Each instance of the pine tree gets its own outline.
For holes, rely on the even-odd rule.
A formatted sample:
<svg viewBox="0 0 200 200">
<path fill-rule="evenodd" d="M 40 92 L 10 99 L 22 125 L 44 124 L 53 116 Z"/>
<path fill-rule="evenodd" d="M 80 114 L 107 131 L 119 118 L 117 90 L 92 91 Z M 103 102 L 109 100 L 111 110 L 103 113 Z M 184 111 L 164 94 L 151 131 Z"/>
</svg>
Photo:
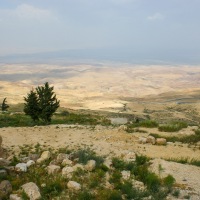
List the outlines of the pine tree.
<svg viewBox="0 0 200 200">
<path fill-rule="evenodd" d="M 50 87 L 47 81 L 44 85 L 45 86 L 38 86 L 34 92 L 33 90 L 23 99 L 26 101 L 24 109 L 24 111 L 26 115 L 30 115 L 33 120 L 35 121 L 40 119 L 46 123 L 52 122 L 51 121 L 51 119 L 53 115 L 59 106 L 59 102 L 56 97 L 55 93 L 53 91 L 54 87 Z"/>
<path fill-rule="evenodd" d="M 25 114 L 30 116 L 31 117 L 33 121 L 38 121 L 39 119 L 39 102 L 36 92 L 35 93 L 32 89 L 28 95 L 27 93 L 27 97 L 24 97 L 24 99 L 26 102 L 24 105 L 24 110 Z"/>
<path fill-rule="evenodd" d="M 52 122 L 51 121 L 52 115 L 53 115 L 60 105 L 59 106 L 60 101 L 58 101 L 54 92 L 53 91 L 54 87 L 50 87 L 47 81 L 44 85 L 45 86 L 39 86 L 36 88 L 37 96 L 38 94 L 39 104 L 39 117 L 46 123 Z"/>
<path fill-rule="evenodd" d="M 2 103 L 2 107 L 1 105 L 2 112 L 7 111 L 7 110 L 9 107 L 10 106 L 6 103 L 6 99 L 5 97 Z"/>
</svg>

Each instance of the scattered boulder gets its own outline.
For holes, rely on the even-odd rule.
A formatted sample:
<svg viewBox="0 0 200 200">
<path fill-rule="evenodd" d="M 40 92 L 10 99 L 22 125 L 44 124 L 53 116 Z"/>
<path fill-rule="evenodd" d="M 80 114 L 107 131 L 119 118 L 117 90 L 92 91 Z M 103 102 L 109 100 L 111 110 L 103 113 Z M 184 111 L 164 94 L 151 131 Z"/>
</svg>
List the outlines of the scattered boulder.
<svg viewBox="0 0 200 200">
<path fill-rule="evenodd" d="M 127 126 L 125 125 L 120 125 L 118 129 L 119 133 L 121 131 L 127 131 Z"/>
<path fill-rule="evenodd" d="M 30 160 L 26 163 L 27 167 L 29 167 L 35 164 L 35 161 L 31 160 Z"/>
<path fill-rule="evenodd" d="M 93 171 L 95 169 L 96 165 L 96 161 L 94 160 L 89 160 L 85 166 L 85 169 L 88 171 Z"/>
<path fill-rule="evenodd" d="M 15 167 L 15 169 L 16 171 L 27 172 L 27 167 L 26 163 L 18 163 Z"/>
<path fill-rule="evenodd" d="M 37 200 L 41 198 L 41 196 L 38 186 L 34 183 L 32 182 L 28 182 L 30 183 L 27 183 L 23 185 L 22 184 L 22 188 L 27 195 L 30 199 L 31 200 Z"/>
<path fill-rule="evenodd" d="M 146 142 L 152 144 L 153 146 L 156 142 L 156 141 L 155 137 L 151 136 L 149 136 L 148 135 L 147 140 Z"/>
<path fill-rule="evenodd" d="M 159 145 L 166 145 L 167 143 L 166 139 L 164 138 L 157 138 L 156 140 L 156 144 Z"/>
<path fill-rule="evenodd" d="M 125 161 L 130 162 L 135 161 L 136 157 L 136 156 L 135 152 L 127 152 L 129 153 L 125 154 L 124 159 Z"/>
<path fill-rule="evenodd" d="M 11 194 L 10 196 L 10 200 L 21 200 L 23 199 L 16 194 Z"/>
<path fill-rule="evenodd" d="M 68 159 L 68 155 L 63 153 L 62 153 L 58 154 L 58 155 L 56 159 L 57 163 L 60 164 L 62 163 L 64 159 Z"/>
<path fill-rule="evenodd" d="M 60 170 L 60 166 L 54 165 L 49 165 L 47 168 L 48 174 L 55 174 L 59 172 Z"/>
<path fill-rule="evenodd" d="M 12 187 L 11 183 L 7 180 L 5 180 L 1 182 L 0 185 L 0 199 L 4 198 L 12 192 Z"/>
<path fill-rule="evenodd" d="M 74 163 L 73 162 L 67 158 L 63 160 L 61 164 L 63 166 L 68 166 L 66 165 L 70 166 Z"/>
<path fill-rule="evenodd" d="M 51 155 L 49 151 L 44 151 L 41 155 L 41 156 L 37 161 L 38 165 L 39 164 L 47 160 L 51 157 Z"/>
<path fill-rule="evenodd" d="M 81 185 L 78 183 L 74 181 L 69 181 L 67 184 L 68 189 L 72 190 L 76 190 L 77 191 L 81 189 Z"/>
<path fill-rule="evenodd" d="M 69 178 L 70 178 L 72 177 L 72 173 L 75 171 L 73 167 L 66 166 L 66 168 L 65 166 L 62 170 L 62 176 Z"/>
<path fill-rule="evenodd" d="M 140 144 L 146 144 L 147 142 L 147 138 L 141 137 L 140 137 L 138 141 Z"/>
<path fill-rule="evenodd" d="M 103 164 L 110 169 L 112 165 L 112 160 L 108 158 L 106 159 L 105 160 Z"/>
<path fill-rule="evenodd" d="M 130 171 L 123 170 L 122 172 L 121 170 L 122 177 L 125 181 L 126 180 L 130 179 L 131 173 Z"/>
<path fill-rule="evenodd" d="M 139 181 L 133 179 L 132 182 L 133 187 L 140 190 L 145 190 L 145 186 L 143 182 Z"/>
</svg>

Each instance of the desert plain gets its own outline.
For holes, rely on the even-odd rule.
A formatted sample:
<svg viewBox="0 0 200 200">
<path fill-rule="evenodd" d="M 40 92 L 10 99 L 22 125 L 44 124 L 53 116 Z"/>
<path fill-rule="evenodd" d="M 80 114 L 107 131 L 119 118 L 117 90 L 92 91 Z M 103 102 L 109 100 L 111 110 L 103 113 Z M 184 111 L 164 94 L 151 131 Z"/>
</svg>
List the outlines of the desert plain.
<svg viewBox="0 0 200 200">
<path fill-rule="evenodd" d="M 88 146 L 99 154 L 113 156 L 119 156 L 123 157 L 128 152 L 133 152 L 146 155 L 154 159 L 157 164 L 161 162 L 166 171 L 173 175 L 179 183 L 199 194 L 200 190 L 199 180 L 200 176 L 200 168 L 196 166 L 186 165 L 177 163 L 169 164 L 169 162 L 158 159 L 170 159 L 187 158 L 200 160 L 200 144 L 192 145 L 176 143 L 160 146 L 138 143 L 138 138 L 142 136 L 146 136 L 151 133 L 158 133 L 164 136 L 175 136 L 192 135 L 198 127 L 200 120 L 200 66 L 177 66 L 167 65 L 161 66 L 155 65 L 145 66 L 141 65 L 119 64 L 109 64 L 102 63 L 91 65 L 86 64 L 66 65 L 30 64 L 0 64 L 0 99 L 6 97 L 9 104 L 14 105 L 16 110 L 17 106 L 24 102 L 23 98 L 31 89 L 48 82 L 52 85 L 62 108 L 73 110 L 77 112 L 97 113 L 109 117 L 124 117 L 132 115 L 141 118 L 149 117 L 162 123 L 172 120 L 183 120 L 188 122 L 190 126 L 176 133 L 159 132 L 157 128 L 141 128 L 142 132 L 138 132 L 131 134 L 128 133 L 118 126 L 110 127 L 97 126 L 93 128 L 86 126 L 73 125 L 69 126 L 61 125 L 58 127 L 53 125 L 47 126 L 24 128 L 1 128 L 0 133 L 3 138 L 3 146 L 13 152 L 25 144 L 32 145 L 39 143 L 45 147 L 50 147 L 57 148 L 67 146 L 72 148 L 76 148 Z"/>
</svg>

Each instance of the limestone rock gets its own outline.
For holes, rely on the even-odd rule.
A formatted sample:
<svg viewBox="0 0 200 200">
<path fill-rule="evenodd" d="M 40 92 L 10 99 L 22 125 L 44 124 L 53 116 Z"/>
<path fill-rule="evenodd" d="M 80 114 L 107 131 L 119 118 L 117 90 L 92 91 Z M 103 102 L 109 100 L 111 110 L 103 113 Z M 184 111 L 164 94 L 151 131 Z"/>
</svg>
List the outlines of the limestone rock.
<svg viewBox="0 0 200 200">
<path fill-rule="evenodd" d="M 156 144 L 159 145 L 166 145 L 167 142 L 165 138 L 157 138 L 156 140 Z"/>
<path fill-rule="evenodd" d="M 134 188 L 141 190 L 145 190 L 145 186 L 143 182 L 135 180 L 133 180 L 132 183 Z"/>
<path fill-rule="evenodd" d="M 88 171 L 93 171 L 95 169 L 96 165 L 96 161 L 94 160 L 89 160 L 85 166 L 85 169 Z"/>
<path fill-rule="evenodd" d="M 132 162 L 135 161 L 136 157 L 136 156 L 135 152 L 128 152 L 126 155 L 125 153 L 124 160 L 128 162 Z"/>
<path fill-rule="evenodd" d="M 69 167 L 67 166 L 63 168 L 62 171 L 62 176 L 69 178 L 73 177 L 72 176 L 72 173 L 75 171 L 73 167 Z"/>
<path fill-rule="evenodd" d="M 35 164 L 35 161 L 31 160 L 30 160 L 26 163 L 27 167 L 29 167 Z"/>
<path fill-rule="evenodd" d="M 54 165 L 49 165 L 47 168 L 48 174 L 55 174 L 59 172 L 60 170 L 60 166 Z"/>
<path fill-rule="evenodd" d="M 110 169 L 112 165 L 112 160 L 108 158 L 106 159 L 105 160 L 103 164 Z"/>
<path fill-rule="evenodd" d="M 26 163 L 18 163 L 15 167 L 16 171 L 27 172 L 27 167 Z"/>
<path fill-rule="evenodd" d="M 122 177 L 125 181 L 126 180 L 130 179 L 131 173 L 132 172 L 123 170 L 122 172 L 121 170 Z"/>
<path fill-rule="evenodd" d="M 156 141 L 155 137 L 151 136 L 149 136 L 148 135 L 147 140 L 146 142 L 154 145 L 156 142 Z"/>
<path fill-rule="evenodd" d="M 4 198 L 9 194 L 12 192 L 12 187 L 11 183 L 7 180 L 5 180 L 1 182 L 0 185 L 0 199 L 3 198 Z"/>
<path fill-rule="evenodd" d="M 41 198 L 41 196 L 38 186 L 34 183 L 32 182 L 28 182 L 30 183 L 27 183 L 23 185 L 22 184 L 22 188 L 27 195 L 30 199 L 31 200 L 37 200 Z"/>
<path fill-rule="evenodd" d="M 51 155 L 49 151 L 44 151 L 41 155 L 41 157 L 37 160 L 37 164 L 38 162 L 39 164 L 47 160 L 51 157 Z"/>
<path fill-rule="evenodd" d="M 81 185 L 78 183 L 74 181 L 69 181 L 67 184 L 68 189 L 72 190 L 76 190 L 77 191 L 81 189 Z"/>
<path fill-rule="evenodd" d="M 1 147 L 3 139 L 2 140 L 2 136 L 0 136 L 0 147 Z"/>
<path fill-rule="evenodd" d="M 60 153 L 60 155 L 59 153 L 56 159 L 56 160 L 58 164 L 62 163 L 64 159 L 68 159 L 68 155 L 63 153 Z"/>
<path fill-rule="evenodd" d="M 11 194 L 10 196 L 10 200 L 21 200 L 23 199 L 16 194 Z"/>
<path fill-rule="evenodd" d="M 138 141 L 140 144 L 146 144 L 147 142 L 147 138 L 141 137 L 140 137 Z"/>
<path fill-rule="evenodd" d="M 74 163 L 73 162 L 67 158 L 63 160 L 61 165 L 64 166 L 68 166 L 66 165 L 70 166 Z"/>
</svg>

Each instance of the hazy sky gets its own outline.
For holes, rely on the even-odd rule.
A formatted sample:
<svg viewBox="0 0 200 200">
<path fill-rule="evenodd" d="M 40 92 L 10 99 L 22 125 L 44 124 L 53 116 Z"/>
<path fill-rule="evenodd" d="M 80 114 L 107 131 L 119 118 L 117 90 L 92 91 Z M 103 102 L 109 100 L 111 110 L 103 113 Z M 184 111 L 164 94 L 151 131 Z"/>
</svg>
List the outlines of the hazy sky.
<svg viewBox="0 0 200 200">
<path fill-rule="evenodd" d="M 171 52 L 171 54 L 179 52 L 196 56 L 200 56 L 200 0 L 0 0 L 0 55 L 4 55 L 14 53 L 21 53 L 51 51 L 65 49 L 85 49 L 108 48 L 115 48 L 138 51 L 146 54 L 150 53 Z"/>
</svg>

